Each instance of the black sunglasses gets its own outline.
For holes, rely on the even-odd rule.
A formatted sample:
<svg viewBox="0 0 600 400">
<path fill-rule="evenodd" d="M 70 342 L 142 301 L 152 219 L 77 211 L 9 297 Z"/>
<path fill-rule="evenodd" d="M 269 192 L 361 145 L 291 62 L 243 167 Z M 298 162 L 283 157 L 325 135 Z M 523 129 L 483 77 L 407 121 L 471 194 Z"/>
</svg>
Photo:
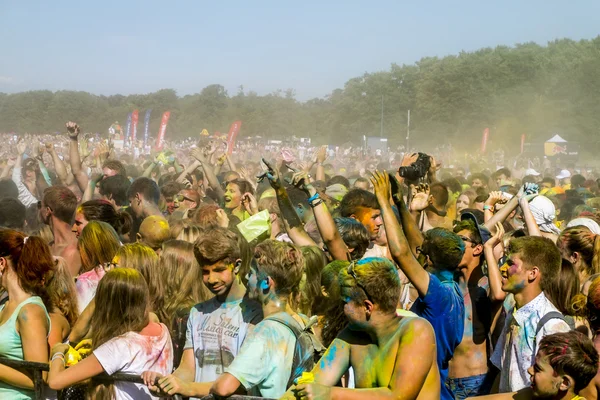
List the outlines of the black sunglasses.
<svg viewBox="0 0 600 400">
<path fill-rule="evenodd" d="M 365 287 L 360 283 L 354 270 L 354 266 L 356 263 L 354 260 L 348 267 L 347 271 L 350 276 L 355 280 L 357 286 L 361 289 L 362 289 L 366 296 L 369 301 L 373 302 L 373 301 L 371 297 Z"/>
</svg>

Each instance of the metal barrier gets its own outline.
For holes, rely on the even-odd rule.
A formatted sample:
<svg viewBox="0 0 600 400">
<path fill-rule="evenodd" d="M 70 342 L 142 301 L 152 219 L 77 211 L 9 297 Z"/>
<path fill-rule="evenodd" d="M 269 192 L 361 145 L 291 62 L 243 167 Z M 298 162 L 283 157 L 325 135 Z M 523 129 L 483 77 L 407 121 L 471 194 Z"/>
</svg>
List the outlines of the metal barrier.
<svg viewBox="0 0 600 400">
<path fill-rule="evenodd" d="M 15 360 L 0 358 L 0 363 L 9 367 L 21 370 L 29 370 L 33 372 L 33 377 L 35 397 L 36 400 L 44 400 L 43 392 L 45 384 L 44 383 L 42 373 L 49 370 L 49 363 L 43 363 Z M 144 383 L 140 375 L 122 374 L 118 373 L 111 375 L 102 374 L 94 377 L 93 380 L 103 383 L 111 383 L 119 381 L 124 382 L 138 383 L 142 384 Z M 234 395 L 228 398 L 234 400 L 268 400 L 264 398 L 241 395 Z M 202 398 L 202 400 L 217 400 L 213 395 L 209 395 Z M 180 395 L 172 396 L 173 400 L 183 400 Z"/>
</svg>

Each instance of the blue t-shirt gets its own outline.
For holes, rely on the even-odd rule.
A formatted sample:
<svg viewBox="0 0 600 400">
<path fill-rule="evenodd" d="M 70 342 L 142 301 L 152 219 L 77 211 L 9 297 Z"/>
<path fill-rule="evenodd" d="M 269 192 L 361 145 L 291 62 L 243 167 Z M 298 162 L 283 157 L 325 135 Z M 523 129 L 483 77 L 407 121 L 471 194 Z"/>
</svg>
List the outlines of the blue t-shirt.
<svg viewBox="0 0 600 400">
<path fill-rule="evenodd" d="M 444 386 L 448 375 L 448 365 L 453 356 L 454 350 L 462 340 L 464 329 L 464 300 L 457 283 L 451 280 L 441 282 L 438 277 L 430 274 L 430 280 L 427 293 L 423 298 L 419 297 L 412 306 L 411 311 L 430 322 L 433 327 L 436 336 L 437 356 L 437 361 L 440 372 L 441 384 L 441 400 L 454 400 L 453 394 Z"/>
</svg>

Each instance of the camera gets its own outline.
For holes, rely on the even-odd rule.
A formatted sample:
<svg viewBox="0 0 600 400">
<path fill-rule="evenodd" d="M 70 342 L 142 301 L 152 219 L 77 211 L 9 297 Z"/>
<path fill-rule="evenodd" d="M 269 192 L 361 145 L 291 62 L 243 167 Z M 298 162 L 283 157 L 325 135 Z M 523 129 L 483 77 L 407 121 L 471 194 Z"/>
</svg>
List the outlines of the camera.
<svg viewBox="0 0 600 400">
<path fill-rule="evenodd" d="M 409 181 L 418 181 L 426 176 L 431 164 L 430 156 L 424 153 L 418 153 L 418 157 L 415 162 L 408 166 L 401 166 L 398 171 L 400 176 L 405 179 Z"/>
</svg>

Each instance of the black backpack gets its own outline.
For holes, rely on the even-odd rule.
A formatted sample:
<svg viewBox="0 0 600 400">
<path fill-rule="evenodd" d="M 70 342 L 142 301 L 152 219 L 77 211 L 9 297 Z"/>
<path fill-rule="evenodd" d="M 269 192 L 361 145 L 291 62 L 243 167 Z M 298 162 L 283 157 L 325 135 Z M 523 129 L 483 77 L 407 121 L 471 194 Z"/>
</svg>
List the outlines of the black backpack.
<svg viewBox="0 0 600 400">
<path fill-rule="evenodd" d="M 536 329 L 534 340 L 533 357 L 532 361 L 535 362 L 535 358 L 537 353 L 537 336 L 542 329 L 546 323 L 553 319 L 559 319 L 567 322 L 564 315 L 557 311 L 551 311 L 542 316 L 542 317 L 538 322 Z"/>
<path fill-rule="evenodd" d="M 289 314 L 282 312 L 264 319 L 275 321 L 287 327 L 294 335 L 296 341 L 291 372 L 286 389 L 294 385 L 295 380 L 301 376 L 303 372 L 310 372 L 316 363 L 324 353 L 325 348 L 319 341 L 310 330 L 316 319 L 314 317 L 307 321 L 304 328 Z"/>
</svg>

